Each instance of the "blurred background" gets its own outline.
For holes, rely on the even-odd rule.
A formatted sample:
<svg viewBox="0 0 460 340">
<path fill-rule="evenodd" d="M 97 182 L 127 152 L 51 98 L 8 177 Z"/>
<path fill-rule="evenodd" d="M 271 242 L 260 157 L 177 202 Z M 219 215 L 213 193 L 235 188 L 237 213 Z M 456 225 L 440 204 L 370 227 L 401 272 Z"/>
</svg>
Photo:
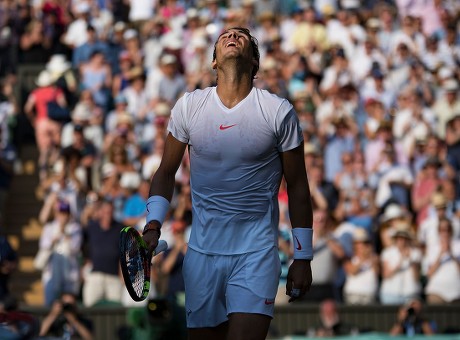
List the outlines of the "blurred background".
<svg viewBox="0 0 460 340">
<path fill-rule="evenodd" d="M 13 325 L 18 338 L 63 336 L 68 328 L 81 338 L 174 339 L 184 338 L 182 266 L 192 217 L 187 154 L 176 176 L 175 194 L 161 234 L 171 248 L 154 260 L 150 298 L 137 305 L 128 296 L 118 269 L 118 233 L 125 224 L 144 228 L 150 179 L 160 164 L 171 109 L 182 93 L 216 85 L 211 63 L 214 43 L 224 28 L 246 26 L 258 40 L 261 59 L 254 85 L 290 100 L 297 112 L 304 135 L 305 159 L 314 209 L 314 238 L 313 285 L 309 294 L 296 305 L 287 305 L 284 284 L 293 251 L 284 182 L 280 188 L 280 256 L 283 268 L 270 337 L 296 336 L 301 337 L 365 336 L 375 332 L 388 335 L 436 334 L 440 338 L 460 333 L 460 94 L 460 2 L 453 0 L 374 1 L 370 0 L 188 0 L 1 0 L 0 13 L 0 318 Z"/>
</svg>

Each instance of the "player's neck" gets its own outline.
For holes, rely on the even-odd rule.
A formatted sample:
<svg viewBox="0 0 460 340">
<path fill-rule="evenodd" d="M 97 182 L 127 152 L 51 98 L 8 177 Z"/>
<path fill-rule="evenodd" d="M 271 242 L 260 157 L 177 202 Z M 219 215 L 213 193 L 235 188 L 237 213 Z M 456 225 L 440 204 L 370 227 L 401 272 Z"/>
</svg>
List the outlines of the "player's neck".
<svg viewBox="0 0 460 340">
<path fill-rule="evenodd" d="M 231 70 L 227 69 L 228 70 L 221 70 L 218 74 L 218 78 L 217 93 L 219 97 L 222 102 L 227 108 L 231 108 L 235 106 L 245 98 L 246 98 L 251 91 L 253 86 L 251 74 L 246 72 L 242 73 L 235 69 Z"/>
</svg>

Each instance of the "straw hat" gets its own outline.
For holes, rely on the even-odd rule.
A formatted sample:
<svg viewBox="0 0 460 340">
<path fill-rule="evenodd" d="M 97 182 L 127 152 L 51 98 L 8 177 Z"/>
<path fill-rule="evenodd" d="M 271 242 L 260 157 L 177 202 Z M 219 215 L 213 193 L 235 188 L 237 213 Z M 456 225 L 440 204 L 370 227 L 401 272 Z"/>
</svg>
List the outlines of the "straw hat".
<svg viewBox="0 0 460 340">
<path fill-rule="evenodd" d="M 406 212 L 397 204 L 392 203 L 388 205 L 385 209 L 383 214 L 380 219 L 381 222 L 384 223 L 397 218 L 402 218 L 406 216 Z"/>
<path fill-rule="evenodd" d="M 116 166 L 112 163 L 105 163 L 102 167 L 101 171 L 102 175 L 102 178 L 107 178 L 113 176 L 115 173 L 116 175 Z"/>
<path fill-rule="evenodd" d="M 120 185 L 122 188 L 131 189 L 136 189 L 140 186 L 141 180 L 141 175 L 136 172 L 132 171 L 130 172 L 126 172 L 122 174 L 120 181 Z"/>
<path fill-rule="evenodd" d="M 314 155 L 318 154 L 318 148 L 313 143 L 307 142 L 305 143 L 304 144 L 304 155 Z"/>
<path fill-rule="evenodd" d="M 394 228 L 391 236 L 394 238 L 399 237 L 411 240 L 415 237 L 414 236 L 409 224 L 406 222 L 399 222 Z"/>
<path fill-rule="evenodd" d="M 73 120 L 82 121 L 89 121 L 91 117 L 91 111 L 88 105 L 83 103 L 78 103 L 73 110 L 71 115 Z"/>
<path fill-rule="evenodd" d="M 450 79 L 445 80 L 442 86 L 443 90 L 446 92 L 456 92 L 459 88 L 459 86 L 456 80 L 452 78 Z"/>
<path fill-rule="evenodd" d="M 125 112 L 124 112 L 117 115 L 116 124 L 117 126 L 123 124 L 127 124 L 132 126 L 134 122 L 133 123 L 133 118 L 129 113 Z"/>
<path fill-rule="evenodd" d="M 353 233 L 353 241 L 356 242 L 368 242 L 370 241 L 370 237 L 368 232 L 363 228 L 356 228 Z"/>
<path fill-rule="evenodd" d="M 123 34 L 123 39 L 126 40 L 134 39 L 138 37 L 138 32 L 134 29 L 131 28 L 131 29 L 126 30 Z"/>
<path fill-rule="evenodd" d="M 275 59 L 271 57 L 269 57 L 265 59 L 263 63 L 262 61 L 261 69 L 264 71 L 267 71 L 277 69 L 277 63 Z"/>
<path fill-rule="evenodd" d="M 145 79 L 146 76 L 143 68 L 139 66 L 135 66 L 128 71 L 127 78 L 131 81 L 135 79 Z"/>
<path fill-rule="evenodd" d="M 71 63 L 67 61 L 65 56 L 61 54 L 56 54 L 51 57 L 49 61 L 46 65 L 46 69 L 49 71 L 52 76 L 53 80 L 58 78 L 65 72 L 70 69 L 71 65 Z"/>
<path fill-rule="evenodd" d="M 154 106 L 154 112 L 156 116 L 166 117 L 170 116 L 171 112 L 171 108 L 167 103 L 161 102 Z"/>
<path fill-rule="evenodd" d="M 175 64 L 177 61 L 177 57 L 175 55 L 171 54 L 164 54 L 160 59 L 160 63 L 163 65 Z"/>
<path fill-rule="evenodd" d="M 434 193 L 431 199 L 431 203 L 433 207 L 438 208 L 442 208 L 447 206 L 448 201 L 446 197 L 443 193 L 439 192 L 435 192 L 437 193 Z"/>
<path fill-rule="evenodd" d="M 37 86 L 42 87 L 50 86 L 54 82 L 51 73 L 47 70 L 42 70 L 39 74 L 35 82 Z"/>
</svg>

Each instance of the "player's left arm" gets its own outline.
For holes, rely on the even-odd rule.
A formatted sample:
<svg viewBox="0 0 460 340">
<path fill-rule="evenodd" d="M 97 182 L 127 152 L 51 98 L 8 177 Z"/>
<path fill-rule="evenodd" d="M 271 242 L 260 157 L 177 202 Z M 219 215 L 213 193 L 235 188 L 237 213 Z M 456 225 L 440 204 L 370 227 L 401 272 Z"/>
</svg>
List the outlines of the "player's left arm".
<svg viewBox="0 0 460 340">
<path fill-rule="evenodd" d="M 305 295 L 310 288 L 312 281 L 310 262 L 313 257 L 312 250 L 312 238 L 313 212 L 309 187 L 304 160 L 303 143 L 297 147 L 280 154 L 283 168 L 283 172 L 286 182 L 289 201 L 289 214 L 293 230 L 294 246 L 294 260 L 289 269 L 286 287 L 286 294 L 291 296 L 290 301 L 293 301 Z"/>
</svg>

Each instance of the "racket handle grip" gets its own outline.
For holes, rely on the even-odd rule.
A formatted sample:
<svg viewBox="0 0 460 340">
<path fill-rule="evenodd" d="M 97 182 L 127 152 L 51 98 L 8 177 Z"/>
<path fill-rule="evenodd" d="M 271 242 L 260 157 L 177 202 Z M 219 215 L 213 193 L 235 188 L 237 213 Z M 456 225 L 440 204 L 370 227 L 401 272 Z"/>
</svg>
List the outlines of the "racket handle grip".
<svg viewBox="0 0 460 340">
<path fill-rule="evenodd" d="M 159 240 L 158 243 L 157 247 L 154 250 L 152 256 L 155 256 L 164 251 L 168 248 L 168 245 L 166 241 L 164 240 Z"/>
</svg>

